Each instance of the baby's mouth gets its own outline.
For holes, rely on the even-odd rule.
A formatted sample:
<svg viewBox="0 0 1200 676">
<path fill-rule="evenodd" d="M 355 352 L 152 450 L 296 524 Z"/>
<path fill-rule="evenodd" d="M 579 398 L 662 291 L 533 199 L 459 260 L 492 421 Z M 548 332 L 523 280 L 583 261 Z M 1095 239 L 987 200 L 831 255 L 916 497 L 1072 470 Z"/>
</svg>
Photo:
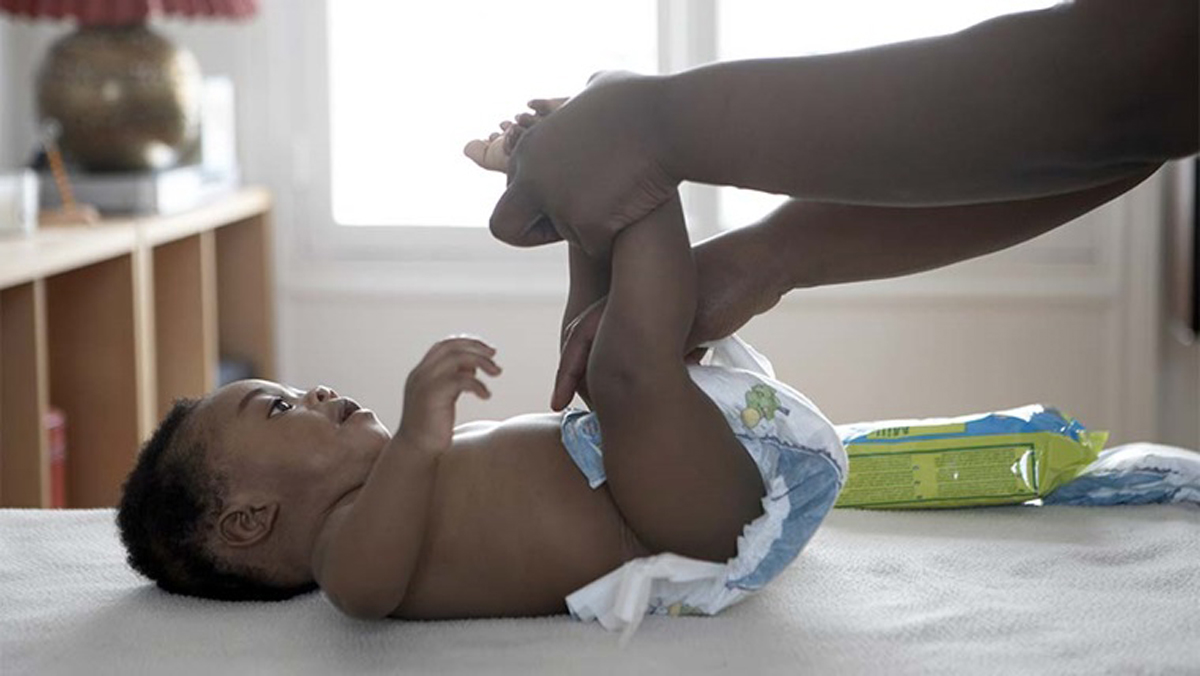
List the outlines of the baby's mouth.
<svg viewBox="0 0 1200 676">
<path fill-rule="evenodd" d="M 352 414 L 361 409 L 360 405 L 351 399 L 344 397 L 340 413 L 339 424 L 343 424 Z"/>
</svg>

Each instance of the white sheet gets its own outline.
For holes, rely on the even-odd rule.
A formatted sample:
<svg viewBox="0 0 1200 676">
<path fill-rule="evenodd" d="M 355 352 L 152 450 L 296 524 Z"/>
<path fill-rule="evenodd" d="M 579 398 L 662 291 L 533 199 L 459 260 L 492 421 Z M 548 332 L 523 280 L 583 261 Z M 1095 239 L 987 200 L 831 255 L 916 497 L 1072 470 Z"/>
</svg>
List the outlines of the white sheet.
<svg viewBox="0 0 1200 676">
<path fill-rule="evenodd" d="M 409 623 L 397 621 L 369 623 L 344 618 L 318 594 L 279 604 L 211 602 L 170 596 L 143 582 L 126 567 L 109 510 L 64 511 L 0 510 L 0 672 L 6 676 L 29 674 L 254 673 L 320 674 L 359 671 L 398 673 L 671 673 L 701 672 L 851 674 L 957 673 L 1002 674 L 1200 673 L 1200 509 L 1183 506 L 1101 508 L 1023 507 L 916 513 L 835 511 L 797 562 L 758 596 L 714 618 L 648 618 L 625 651 L 618 650 L 616 635 L 564 618 Z"/>
</svg>

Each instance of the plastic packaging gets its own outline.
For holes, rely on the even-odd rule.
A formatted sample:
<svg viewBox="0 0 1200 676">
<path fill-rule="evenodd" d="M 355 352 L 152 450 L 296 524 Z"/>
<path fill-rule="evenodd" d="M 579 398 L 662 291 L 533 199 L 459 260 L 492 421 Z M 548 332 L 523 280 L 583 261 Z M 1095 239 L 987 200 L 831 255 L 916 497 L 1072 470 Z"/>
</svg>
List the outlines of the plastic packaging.
<svg viewBox="0 0 1200 676">
<path fill-rule="evenodd" d="M 881 508 L 942 508 L 1023 503 L 1041 497 L 1070 480 L 1096 459 L 1108 436 L 1107 432 L 1089 432 L 1076 420 L 1039 404 L 1010 410 L 951 418 L 870 422 L 838 426 L 838 431 L 849 457 L 849 476 L 835 507 Z"/>
<path fill-rule="evenodd" d="M 1100 506 L 1135 504 L 1192 503 L 1200 505 L 1200 453 L 1187 449 L 1151 443 L 1134 443 L 1106 450 L 1074 479 L 1046 495 L 1043 501 L 1045 505 Z"/>
</svg>

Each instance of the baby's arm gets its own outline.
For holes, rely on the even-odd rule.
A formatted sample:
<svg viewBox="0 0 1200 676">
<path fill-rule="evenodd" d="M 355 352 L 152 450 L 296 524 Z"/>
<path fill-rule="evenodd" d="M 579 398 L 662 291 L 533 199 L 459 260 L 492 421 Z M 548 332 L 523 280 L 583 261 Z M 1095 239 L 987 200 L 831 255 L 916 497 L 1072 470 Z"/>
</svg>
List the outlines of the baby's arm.
<svg viewBox="0 0 1200 676">
<path fill-rule="evenodd" d="M 449 447 L 453 432 L 456 400 L 465 390 L 487 399 L 491 394 L 476 374 L 478 368 L 495 377 L 500 371 L 492 359 L 495 350 L 480 341 L 468 338 L 453 338 L 435 344 L 408 377 L 405 390 L 404 409 L 400 429 L 381 453 L 354 502 L 331 513 L 322 525 L 314 548 L 312 565 L 314 578 L 333 603 L 346 614 L 365 619 L 380 619 L 392 613 L 403 601 L 417 564 L 425 534 L 436 472 L 441 453 Z"/>
</svg>

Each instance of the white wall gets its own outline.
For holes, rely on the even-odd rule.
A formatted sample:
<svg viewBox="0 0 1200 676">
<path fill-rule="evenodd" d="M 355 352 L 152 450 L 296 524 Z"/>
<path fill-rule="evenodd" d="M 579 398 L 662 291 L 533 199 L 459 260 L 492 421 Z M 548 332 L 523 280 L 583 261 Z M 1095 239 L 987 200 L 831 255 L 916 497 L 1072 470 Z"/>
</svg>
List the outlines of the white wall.
<svg viewBox="0 0 1200 676">
<path fill-rule="evenodd" d="M 1093 427 L 1113 429 L 1115 441 L 1158 438 L 1158 333 L 1154 324 L 1139 324 L 1139 315 L 1158 313 L 1154 306 L 1141 311 L 1126 286 L 1128 259 L 1138 248 L 1126 241 L 1140 235 L 1123 222 L 1130 205 L 1116 202 L 1073 225 L 1075 240 L 1098 231 L 1096 260 L 1086 264 L 1061 264 L 1064 274 L 1021 278 L 1022 266 L 1002 260 L 983 261 L 903 281 L 792 294 L 771 313 L 753 321 L 742 333 L 773 359 L 781 378 L 810 395 L 835 422 L 891 417 L 948 415 L 1042 402 L 1060 405 Z M 484 334 L 497 343 L 507 372 L 492 402 L 465 404 L 464 417 L 497 417 L 544 408 L 556 360 L 554 339 L 561 299 L 478 296 L 413 297 L 403 293 L 332 291 L 288 294 L 289 316 L 283 325 L 290 346 L 285 359 L 290 376 L 303 383 L 326 377 L 394 415 L 399 411 L 399 386 L 407 369 L 433 339 L 458 330 Z M 1194 396 L 1195 373 L 1177 384 L 1182 396 Z M 1150 198 L 1158 191 L 1151 185 L 1140 196 Z"/>
<path fill-rule="evenodd" d="M 5 18 L 0 18 L 0 167 L 7 167 L 17 164 L 11 154 L 13 124 L 10 121 L 10 109 L 14 104 L 14 91 L 10 84 L 10 72 L 12 71 L 9 54 L 10 32 L 9 20 Z"/>
<path fill-rule="evenodd" d="M 752 321 L 743 334 L 773 358 L 782 378 L 813 397 L 836 422 L 884 417 L 946 415 L 1013 406 L 1036 401 L 1057 404 L 1093 427 L 1113 429 L 1115 441 L 1160 438 L 1197 447 L 1197 350 L 1167 343 L 1161 306 L 1163 182 L 1153 180 L 1128 196 L 1038 241 L 986 259 L 903 280 L 792 294 L 771 314 Z M 434 339 L 465 330 L 486 336 L 499 346 L 506 371 L 491 402 L 466 401 L 461 418 L 498 417 L 545 408 L 556 361 L 556 338 L 562 291 L 498 289 L 425 290 L 381 284 L 371 289 L 336 282 L 339 274 L 362 270 L 353 262 L 316 261 L 302 244 L 304 191 L 320 188 L 304 182 L 303 162 L 307 143 L 291 91 L 305 84 L 306 74 L 288 59 L 304 50 L 305 31 L 279 3 L 263 3 L 264 16 L 251 25 L 166 23 L 164 30 L 195 51 L 207 73 L 232 74 L 237 86 L 241 149 L 247 180 L 269 186 L 276 194 L 280 363 L 283 378 L 299 386 L 323 381 L 375 408 L 389 425 L 398 419 L 405 373 Z M 6 41 L 10 80 L 1 90 L 8 137 L 30 140 L 32 73 L 47 43 L 64 28 L 17 26 Z M 327 286 L 304 283 L 316 268 L 335 273 Z"/>
<path fill-rule="evenodd" d="M 1161 335 L 1161 363 L 1159 432 L 1162 442 L 1193 448 L 1200 447 L 1200 399 L 1197 395 L 1197 376 L 1200 372 L 1200 344 L 1186 344 L 1184 332 L 1178 332 L 1175 323 L 1180 320 L 1164 307 L 1166 318 Z M 1190 162 L 1175 163 L 1172 175 L 1162 183 L 1164 211 L 1164 230 L 1169 231 L 1186 228 L 1193 218 L 1191 189 L 1194 167 Z M 1188 270 L 1173 270 L 1171 262 L 1179 259 L 1172 255 L 1170 241 L 1163 249 L 1165 277 L 1170 281 L 1178 271 L 1186 278 Z M 1173 291 L 1187 293 L 1180 289 L 1169 289 L 1161 298 L 1165 307 L 1173 297 Z M 1178 246 L 1186 247 L 1191 242 L 1177 242 Z"/>
</svg>

